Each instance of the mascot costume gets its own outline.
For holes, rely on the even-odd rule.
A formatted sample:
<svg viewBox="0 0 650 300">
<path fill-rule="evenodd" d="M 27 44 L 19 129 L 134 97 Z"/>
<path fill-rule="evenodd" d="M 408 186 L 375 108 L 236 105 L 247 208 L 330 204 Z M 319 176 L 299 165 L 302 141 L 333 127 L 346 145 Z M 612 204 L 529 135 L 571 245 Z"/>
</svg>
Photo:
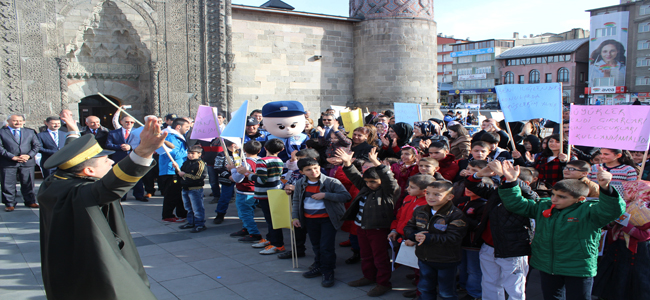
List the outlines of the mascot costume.
<svg viewBox="0 0 650 300">
<path fill-rule="evenodd" d="M 277 155 L 284 162 L 289 161 L 292 151 L 306 148 L 305 142 L 310 138 L 303 133 L 306 123 L 304 107 L 300 102 L 294 101 L 277 101 L 265 104 L 262 109 L 264 128 L 268 133 L 267 140 L 276 139 L 282 140 L 285 146 L 284 150 Z"/>
</svg>

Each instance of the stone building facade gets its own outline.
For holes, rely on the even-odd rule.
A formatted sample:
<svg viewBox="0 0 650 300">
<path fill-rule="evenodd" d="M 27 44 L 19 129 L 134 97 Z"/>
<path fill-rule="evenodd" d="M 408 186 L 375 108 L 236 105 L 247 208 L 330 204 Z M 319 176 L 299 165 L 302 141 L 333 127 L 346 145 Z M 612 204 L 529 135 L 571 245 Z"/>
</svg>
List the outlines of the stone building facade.
<svg viewBox="0 0 650 300">
<path fill-rule="evenodd" d="M 249 100 L 251 109 L 260 107 L 266 102 L 280 100 L 297 100 L 313 111 L 320 111 L 332 104 L 365 107 L 378 110 L 392 107 L 392 102 L 417 102 L 434 109 L 436 101 L 436 25 L 433 19 L 433 0 L 387 0 L 378 6 L 371 0 L 352 0 L 350 6 L 351 18 L 296 12 L 282 9 L 232 5 L 230 0 L 0 0 L 0 117 L 24 113 L 29 127 L 38 127 L 46 117 L 68 107 L 82 118 L 91 114 L 98 115 L 107 126 L 115 109 L 97 95 L 102 94 L 118 104 L 131 105 L 130 113 L 140 119 L 147 114 L 163 115 L 170 113 L 193 116 L 200 104 L 219 107 L 223 111 L 234 111 L 245 100 Z"/>
</svg>

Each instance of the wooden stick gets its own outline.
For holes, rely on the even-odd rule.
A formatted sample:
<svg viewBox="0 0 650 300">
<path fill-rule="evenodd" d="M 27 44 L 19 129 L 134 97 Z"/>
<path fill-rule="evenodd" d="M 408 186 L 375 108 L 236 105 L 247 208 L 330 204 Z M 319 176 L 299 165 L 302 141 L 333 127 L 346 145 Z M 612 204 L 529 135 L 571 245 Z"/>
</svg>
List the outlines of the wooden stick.
<svg viewBox="0 0 650 300">
<path fill-rule="evenodd" d="M 564 139 L 563 126 L 563 117 L 562 119 L 563 109 L 562 91 L 563 85 L 561 81 L 560 84 L 560 116 L 561 116 L 559 124 L 560 136 L 560 149 L 559 153 L 563 153 L 563 143 Z"/>
<path fill-rule="evenodd" d="M 223 137 L 221 137 L 221 132 L 217 117 L 214 111 L 211 107 L 213 119 L 215 123 L 216 129 L 220 139 L 223 150 L 223 152 L 225 156 L 227 164 L 231 164 L 234 165 L 234 163 L 232 159 L 228 153 L 229 150 L 228 150 L 224 141 Z"/>
<path fill-rule="evenodd" d="M 103 95 L 103 94 L 99 93 L 97 94 L 99 95 L 112 105 L 118 109 L 117 113 L 121 112 L 134 119 L 134 121 L 138 123 L 139 125 L 144 127 L 144 124 L 142 123 L 127 112 Z M 163 146 L 163 149 L 169 158 L 171 162 L 175 162 L 171 155 L 167 149 L 167 148 Z M 174 164 L 175 168 L 177 172 L 181 172 L 180 168 L 181 167 L 176 165 L 178 164 Z"/>
<path fill-rule="evenodd" d="M 643 160 L 642 162 L 639 177 L 638 175 L 637 180 L 642 180 L 642 178 L 646 162 L 648 155 L 648 151 L 647 149 L 644 153 Z"/>
<path fill-rule="evenodd" d="M 517 151 L 517 149 L 515 145 L 514 140 L 509 124 L 509 121 L 508 123 L 507 120 L 505 122 L 507 130 L 511 143 L 512 147 L 513 147 L 513 151 Z"/>
</svg>

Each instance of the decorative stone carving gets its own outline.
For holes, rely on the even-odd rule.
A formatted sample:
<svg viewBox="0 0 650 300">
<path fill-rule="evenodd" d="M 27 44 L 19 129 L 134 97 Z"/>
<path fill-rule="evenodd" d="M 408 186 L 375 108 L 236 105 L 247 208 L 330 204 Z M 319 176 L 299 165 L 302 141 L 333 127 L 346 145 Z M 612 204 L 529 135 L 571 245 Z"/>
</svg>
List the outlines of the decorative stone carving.
<svg viewBox="0 0 650 300">
<path fill-rule="evenodd" d="M 151 100 L 152 104 L 151 105 L 153 114 L 159 116 L 160 114 L 159 78 L 159 69 L 157 64 L 154 60 L 149 63 L 149 67 L 151 76 Z"/>
<path fill-rule="evenodd" d="M 207 80 L 208 84 L 207 88 L 208 100 L 209 105 L 218 107 L 222 111 L 227 112 L 233 110 L 232 83 L 231 75 L 234 68 L 234 55 L 232 55 L 231 24 L 230 20 L 232 12 L 230 0 L 206 0 L 206 19 L 207 51 Z"/>
<path fill-rule="evenodd" d="M 433 8 L 434 10 L 433 0 L 350 0 L 349 11 L 350 9 L 350 17 L 369 20 L 369 19 L 392 18 L 416 18 L 433 20 Z"/>
<path fill-rule="evenodd" d="M 6 0 L 0 0 L 0 45 L 2 45 L 2 51 L 0 51 L 0 58 L 2 69 L 0 76 L 0 82 L 4 85 L 0 88 L 4 91 L 7 101 L 0 102 L 0 110 L 8 114 L 13 113 L 20 113 L 23 107 L 22 102 L 23 98 L 22 94 L 20 73 L 19 44 L 16 14 L 16 9 L 14 5 L 14 1 Z"/>
<path fill-rule="evenodd" d="M 68 92 L 67 75 L 67 71 L 69 63 L 69 58 L 56 58 L 57 63 L 59 68 L 59 76 L 61 96 L 61 109 L 64 109 L 68 107 Z"/>
</svg>

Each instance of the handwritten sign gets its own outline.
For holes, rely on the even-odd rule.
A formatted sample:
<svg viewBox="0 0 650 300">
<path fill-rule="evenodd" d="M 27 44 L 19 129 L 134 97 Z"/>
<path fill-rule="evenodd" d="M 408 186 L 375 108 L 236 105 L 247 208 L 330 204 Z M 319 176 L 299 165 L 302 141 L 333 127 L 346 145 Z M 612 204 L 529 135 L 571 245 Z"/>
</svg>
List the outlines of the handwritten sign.
<svg viewBox="0 0 650 300">
<path fill-rule="evenodd" d="M 217 113 L 217 109 L 209 106 L 200 105 L 197 112 L 195 122 L 192 131 L 190 139 L 197 139 L 205 141 L 211 141 L 215 138 L 218 137 L 217 124 L 215 124 L 215 117 Z"/>
<path fill-rule="evenodd" d="M 411 125 L 422 120 L 422 112 L 420 104 L 412 103 L 394 103 L 395 122 L 402 122 L 407 123 Z"/>
<path fill-rule="evenodd" d="M 650 106 L 639 106 L 625 105 L 611 106 L 601 105 L 591 106 L 573 105 L 571 109 L 570 120 L 569 143 L 573 145 L 611 148 L 638 151 L 644 151 L 648 149 L 650 137 Z"/>
<path fill-rule="evenodd" d="M 495 87 L 505 119 L 509 122 L 527 120 L 537 118 L 545 118 L 556 122 L 561 123 L 562 119 L 561 113 L 562 109 L 561 86 L 559 83 L 547 83 L 543 84 L 512 84 L 500 85 Z"/>
<path fill-rule="evenodd" d="M 363 114 L 361 109 L 356 109 L 351 111 L 344 111 L 340 112 L 343 123 L 345 129 L 348 133 L 347 136 L 352 139 L 353 132 L 356 128 L 364 126 L 364 121 Z"/>
</svg>

